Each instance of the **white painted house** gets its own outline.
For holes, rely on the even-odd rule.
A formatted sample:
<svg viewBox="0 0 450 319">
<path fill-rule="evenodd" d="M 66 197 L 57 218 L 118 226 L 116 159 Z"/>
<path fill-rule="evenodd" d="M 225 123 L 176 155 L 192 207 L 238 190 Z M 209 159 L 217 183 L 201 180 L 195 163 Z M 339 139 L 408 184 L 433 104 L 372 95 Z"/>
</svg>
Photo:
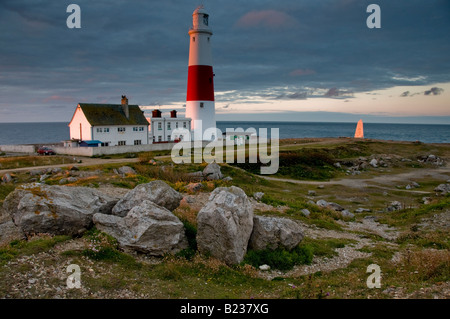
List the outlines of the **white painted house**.
<svg viewBox="0 0 450 319">
<path fill-rule="evenodd" d="M 152 113 L 152 117 L 147 119 L 150 123 L 149 135 L 150 143 L 159 143 L 176 142 L 183 139 L 183 136 L 174 131 L 177 129 L 183 129 L 191 131 L 191 119 L 189 118 L 177 117 L 177 110 L 170 111 L 170 117 L 161 117 L 162 114 L 160 110 L 153 110 Z"/>
<path fill-rule="evenodd" d="M 142 111 L 138 105 L 128 105 L 128 100 L 126 96 L 122 96 L 121 104 L 93 104 L 79 103 L 69 124 L 70 130 L 70 140 L 78 142 L 78 146 L 113 146 L 149 144 L 149 124 Z"/>
</svg>

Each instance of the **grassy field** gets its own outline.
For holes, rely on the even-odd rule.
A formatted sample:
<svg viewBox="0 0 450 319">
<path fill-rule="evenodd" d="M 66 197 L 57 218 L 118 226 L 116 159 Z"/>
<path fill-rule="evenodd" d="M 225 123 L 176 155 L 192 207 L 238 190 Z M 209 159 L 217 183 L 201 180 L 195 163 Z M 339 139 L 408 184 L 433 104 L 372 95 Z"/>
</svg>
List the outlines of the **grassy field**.
<svg viewBox="0 0 450 319">
<path fill-rule="evenodd" d="M 280 171 L 273 177 L 287 180 L 270 180 L 260 175 L 254 166 L 221 164 L 223 175 L 232 177 L 232 181 L 205 181 L 199 193 L 188 193 L 185 187 L 192 181 L 188 173 L 203 170 L 207 163 L 174 165 L 166 153 L 143 153 L 123 158 L 125 162 L 80 168 L 76 181 L 64 184 L 69 186 L 108 187 L 131 189 L 137 185 L 156 179 L 164 180 L 177 190 L 194 198 L 221 186 L 239 186 L 251 198 L 256 191 L 265 193 L 260 202 L 270 209 L 255 208 L 255 213 L 290 218 L 299 221 L 305 229 L 305 238 L 294 251 L 249 251 L 242 264 L 231 267 L 213 258 L 200 255 L 196 250 L 196 218 L 199 208 L 183 204 L 174 212 L 185 224 L 190 247 L 178 255 L 158 258 L 122 251 L 115 240 L 93 229 L 80 237 L 74 238 L 63 236 L 52 237 L 43 235 L 23 240 L 17 240 L 0 247 L 0 296 L 32 298 L 52 298 L 56 296 L 70 298 L 295 298 L 306 299 L 329 298 L 448 298 L 450 267 L 448 216 L 450 212 L 450 197 L 435 194 L 434 188 L 450 178 L 450 171 L 416 161 L 419 156 L 433 154 L 448 161 L 450 157 L 450 146 L 394 142 L 310 139 L 281 141 L 280 146 Z M 388 167 L 368 168 L 354 176 L 346 174 L 346 169 L 333 166 L 335 162 L 356 161 L 360 156 L 369 157 L 374 155 L 395 157 Z M 79 264 L 82 272 L 82 289 L 70 289 L 65 288 L 66 266 L 73 263 Z M 336 202 L 352 212 L 359 208 L 368 208 L 370 212 L 355 214 L 354 218 L 345 218 L 339 213 L 313 204 L 320 199 Z M 382 289 L 367 288 L 367 267 L 372 264 L 378 264 L 382 271 Z M 14 183 L 0 184 L 0 203 L 18 185 L 30 181 L 33 177 L 26 173 L 16 173 Z M 132 166 L 137 174 L 124 176 L 116 174 L 114 170 L 124 165 Z M 44 183 L 55 185 L 68 176 L 63 173 L 49 176 Z M 405 208 L 392 212 L 385 212 L 391 201 L 400 201 Z M 412 181 L 419 183 L 419 188 L 406 191 L 405 186 Z M 379 222 L 370 224 L 375 230 L 361 227 L 368 221 L 367 216 Z M 270 264 L 272 272 L 258 271 L 260 264 Z M 126 163 L 126 159 L 138 156 L 140 162 Z M 429 197 L 429 204 L 423 204 L 422 197 Z M 310 211 L 309 217 L 302 214 L 303 208 Z M 30 279 L 36 279 L 36 285 L 30 285 Z M 397 174 L 399 179 L 389 179 Z"/>
</svg>

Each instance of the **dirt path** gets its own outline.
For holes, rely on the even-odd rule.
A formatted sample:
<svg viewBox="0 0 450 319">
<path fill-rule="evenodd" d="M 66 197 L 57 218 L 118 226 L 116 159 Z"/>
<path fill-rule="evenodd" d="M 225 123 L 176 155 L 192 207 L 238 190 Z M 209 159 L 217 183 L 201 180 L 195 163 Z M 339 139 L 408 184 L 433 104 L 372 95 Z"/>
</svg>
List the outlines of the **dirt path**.
<svg viewBox="0 0 450 319">
<path fill-rule="evenodd" d="M 449 177 L 450 171 L 450 167 L 446 166 L 447 167 L 433 168 L 415 169 L 409 172 L 396 174 L 386 174 L 369 178 L 346 178 L 329 181 L 307 181 L 279 178 L 262 175 L 258 175 L 258 176 L 267 180 L 295 183 L 295 184 L 314 185 L 326 185 L 337 184 L 349 187 L 358 188 L 372 187 L 385 188 L 385 187 L 375 184 L 389 184 L 395 182 L 416 180 L 414 179 L 429 178 L 446 181 Z M 428 192 L 413 190 L 405 190 L 403 191 L 425 194 L 430 193 Z"/>
</svg>

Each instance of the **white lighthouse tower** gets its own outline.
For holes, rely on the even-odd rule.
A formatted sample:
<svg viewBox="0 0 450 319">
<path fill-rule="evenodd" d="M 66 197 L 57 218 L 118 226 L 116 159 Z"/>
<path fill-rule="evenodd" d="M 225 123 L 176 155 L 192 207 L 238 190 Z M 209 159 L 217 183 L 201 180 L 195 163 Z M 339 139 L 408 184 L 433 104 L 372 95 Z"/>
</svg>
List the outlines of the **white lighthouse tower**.
<svg viewBox="0 0 450 319">
<path fill-rule="evenodd" d="M 203 139 L 210 140 L 217 138 L 215 131 L 216 127 L 214 93 L 214 76 L 212 64 L 211 41 L 212 32 L 209 26 L 209 16 L 201 5 L 193 13 L 193 27 L 189 30 L 190 40 L 189 60 L 187 90 L 186 109 L 186 116 L 192 119 L 191 126 L 194 141 Z M 207 133 L 204 137 L 205 130 Z"/>
</svg>

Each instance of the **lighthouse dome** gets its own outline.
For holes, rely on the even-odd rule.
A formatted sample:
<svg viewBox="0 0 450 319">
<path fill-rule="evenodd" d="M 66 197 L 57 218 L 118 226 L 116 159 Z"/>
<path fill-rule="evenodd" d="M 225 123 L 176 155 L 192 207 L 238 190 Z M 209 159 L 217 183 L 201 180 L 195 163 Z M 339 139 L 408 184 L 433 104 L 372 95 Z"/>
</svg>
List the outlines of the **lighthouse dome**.
<svg viewBox="0 0 450 319">
<path fill-rule="evenodd" d="M 193 13 L 194 14 L 207 14 L 206 10 L 205 10 L 203 5 L 201 5 L 195 9 Z"/>
</svg>

